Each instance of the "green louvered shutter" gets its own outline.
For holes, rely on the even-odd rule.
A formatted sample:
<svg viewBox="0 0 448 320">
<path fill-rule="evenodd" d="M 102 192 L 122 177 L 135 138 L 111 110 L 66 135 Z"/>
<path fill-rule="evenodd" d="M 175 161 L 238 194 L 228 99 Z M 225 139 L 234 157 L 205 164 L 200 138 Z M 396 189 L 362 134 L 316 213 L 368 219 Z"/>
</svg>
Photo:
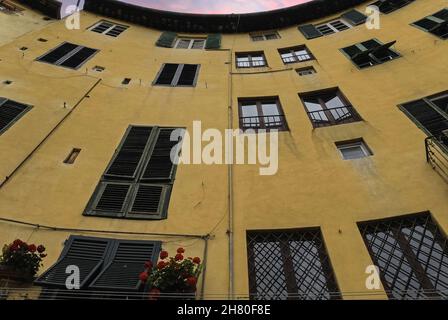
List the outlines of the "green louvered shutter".
<svg viewBox="0 0 448 320">
<path fill-rule="evenodd" d="M 343 18 L 354 25 L 358 25 L 366 22 L 367 18 L 367 16 L 358 11 L 353 9 L 345 13 L 341 16 Z"/>
<path fill-rule="evenodd" d="M 306 24 L 308 25 L 303 25 L 298 27 L 299 31 L 304 35 L 306 39 L 312 39 L 320 37 L 323 35 L 315 26 L 311 24 Z"/>
<path fill-rule="evenodd" d="M 222 35 L 220 34 L 211 34 L 213 35 L 208 35 L 206 42 L 205 48 L 208 49 L 219 49 L 221 46 L 221 41 Z"/>
<path fill-rule="evenodd" d="M 156 43 L 157 46 L 161 47 L 172 48 L 173 45 L 176 38 L 177 38 L 177 34 L 173 32 L 163 32 L 160 37 Z"/>
</svg>

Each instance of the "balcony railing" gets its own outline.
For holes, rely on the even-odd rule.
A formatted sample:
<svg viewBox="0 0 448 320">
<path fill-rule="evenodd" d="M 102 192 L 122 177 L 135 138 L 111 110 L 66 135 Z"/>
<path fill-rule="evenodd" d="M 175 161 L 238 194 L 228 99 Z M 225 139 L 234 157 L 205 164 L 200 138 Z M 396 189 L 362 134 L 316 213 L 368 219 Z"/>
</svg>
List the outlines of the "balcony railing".
<svg viewBox="0 0 448 320">
<path fill-rule="evenodd" d="M 309 111 L 308 114 L 310 118 L 313 123 L 314 127 L 321 127 L 341 124 L 345 123 L 349 123 L 358 121 L 362 121 L 362 119 L 353 106 L 349 105 L 341 107 L 328 109 L 315 111 Z"/>
<path fill-rule="evenodd" d="M 426 155 L 427 161 L 438 174 L 448 183 L 448 138 L 446 142 L 439 139 L 435 137 L 428 137 L 425 141 Z"/>
<path fill-rule="evenodd" d="M 282 130 L 286 129 L 286 121 L 284 115 L 271 115 L 267 116 L 260 116 L 240 117 L 241 128 L 246 129 L 277 129 Z"/>
</svg>

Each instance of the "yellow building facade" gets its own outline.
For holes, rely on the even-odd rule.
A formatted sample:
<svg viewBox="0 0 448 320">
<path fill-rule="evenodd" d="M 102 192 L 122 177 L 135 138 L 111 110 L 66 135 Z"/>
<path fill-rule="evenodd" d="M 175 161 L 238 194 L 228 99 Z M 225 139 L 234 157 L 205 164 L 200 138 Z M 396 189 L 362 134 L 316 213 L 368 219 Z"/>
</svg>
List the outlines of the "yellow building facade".
<svg viewBox="0 0 448 320">
<path fill-rule="evenodd" d="M 46 246 L 48 254 L 39 275 L 56 263 L 70 236 L 79 236 L 157 242 L 172 255 L 178 247 L 185 247 L 187 256 L 199 256 L 203 261 L 205 269 L 199 280 L 197 297 L 205 299 L 307 298 L 380 299 L 419 296 L 402 294 L 402 290 L 420 290 L 443 295 L 446 268 L 444 258 L 420 258 L 421 251 L 415 252 L 416 266 L 406 258 L 416 276 L 408 276 L 409 268 L 394 273 L 393 250 L 385 250 L 388 240 L 375 230 L 369 237 L 363 223 L 421 213 L 440 233 L 440 255 L 447 254 L 443 235 L 448 228 L 448 185 L 443 176 L 448 164 L 444 141 L 440 135 L 429 141 L 429 164 L 424 140 L 433 132 L 411 116 L 407 103 L 447 92 L 448 44 L 446 40 L 411 24 L 448 7 L 446 0 L 416 0 L 390 13 L 380 13 L 380 29 L 369 29 L 362 23 L 355 25 L 340 17 L 352 8 L 364 14 L 369 3 L 363 1 L 305 23 L 321 33 L 315 38 L 301 32 L 297 23 L 277 28 L 273 37 L 254 38 L 254 31 L 222 33 L 220 48 L 182 49 L 157 46 L 163 32 L 172 29 L 160 30 L 85 10 L 80 13 L 80 27 L 68 31 L 65 19 L 43 20 L 44 14 L 20 3 L 10 2 L 24 10 L 11 13 L 0 12 L 0 97 L 31 107 L 0 132 L 0 244 L 7 244 L 17 239 Z M 243 119 L 246 105 L 253 105 L 253 101 L 277 101 L 281 112 L 256 116 L 255 128 L 262 123 L 268 128 L 270 115 L 287 127 L 278 133 L 278 171 L 273 175 L 260 176 L 259 165 L 219 164 L 180 164 L 170 182 L 162 182 L 173 186 L 163 215 L 154 220 L 88 215 L 86 209 L 129 126 L 184 128 L 193 135 L 193 121 L 201 121 L 202 129 L 237 129 L 254 123 Z M 65 42 L 98 50 L 76 69 L 37 60 Z M 163 64 L 200 65 L 194 86 L 156 85 Z M 395 41 L 394 45 L 351 57 L 340 50 L 374 38 L 385 44 Z M 10 299 L 38 298 L 42 286 L 21 289 L 15 284 L 3 288 Z M 91 31 L 102 19 L 128 28 L 115 37 Z M 367 288 L 366 281 L 371 274 L 365 270 L 372 265 L 380 266 L 381 282 L 378 287 Z M 443 110 L 444 96 L 440 95 L 437 120 L 443 127 L 448 121 L 448 108 Z M 391 49 L 399 55 L 388 62 L 371 59 L 378 52 Z M 206 41 L 208 34 L 177 31 L 176 40 L 193 38 Z M 330 32 L 321 24 L 340 19 L 348 24 L 346 28 L 335 25 Z M 80 150 L 73 164 L 63 163 L 74 148 Z M 337 110 L 329 106 L 335 97 L 345 105 Z M 257 65 L 250 57 L 263 56 L 266 64 Z M 424 262 L 432 259 L 439 264 L 433 271 Z M 362 68 L 355 64 L 362 60 L 376 65 Z M 417 228 L 403 222 L 402 233 Z M 398 284 L 389 278 L 391 274 L 409 284 Z M 360 159 L 351 159 L 354 153 L 364 152 Z M 279 239 L 285 239 L 290 248 L 283 248 Z M 433 280 L 432 273 L 440 274 L 440 280 Z M 294 48 L 289 56 L 283 49 Z"/>
</svg>

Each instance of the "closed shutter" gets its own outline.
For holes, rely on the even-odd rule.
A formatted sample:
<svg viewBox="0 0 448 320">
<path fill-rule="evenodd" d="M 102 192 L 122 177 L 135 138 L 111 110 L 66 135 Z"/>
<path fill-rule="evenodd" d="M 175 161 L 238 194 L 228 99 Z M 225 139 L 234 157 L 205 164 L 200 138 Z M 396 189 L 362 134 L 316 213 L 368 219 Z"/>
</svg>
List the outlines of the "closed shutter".
<svg viewBox="0 0 448 320">
<path fill-rule="evenodd" d="M 97 50 L 89 48 L 83 47 L 82 48 L 72 56 L 60 64 L 60 65 L 65 67 L 70 68 L 76 69 L 83 65 L 85 62 L 95 54 L 96 54 Z"/>
<path fill-rule="evenodd" d="M 155 82 L 155 84 L 162 85 L 172 85 L 174 79 L 178 68 L 180 66 L 177 64 L 164 64 Z"/>
<path fill-rule="evenodd" d="M 221 46 L 221 41 L 222 35 L 220 34 L 211 34 L 213 35 L 208 35 L 205 46 L 206 49 L 219 49 Z"/>
<path fill-rule="evenodd" d="M 315 26 L 311 24 L 306 24 L 308 25 L 303 25 L 298 27 L 299 31 L 304 35 L 306 39 L 312 39 L 317 38 L 323 36 L 323 35 Z"/>
<path fill-rule="evenodd" d="M 162 47 L 170 48 L 173 46 L 174 42 L 177 37 L 177 34 L 172 32 L 163 32 L 160 37 L 156 43 L 157 46 Z"/>
<path fill-rule="evenodd" d="M 96 195 L 92 209 L 96 214 L 101 214 L 102 212 L 106 215 L 123 216 L 127 206 L 128 200 L 131 194 L 132 190 L 132 185 L 128 183 L 106 183 L 102 182 L 104 183 L 100 183 L 97 189 Z"/>
<path fill-rule="evenodd" d="M 417 101 L 405 104 L 402 106 L 418 123 L 424 130 L 432 136 L 440 137 L 443 131 L 448 129 L 448 119 L 446 118 L 432 107 L 424 100 Z"/>
<path fill-rule="evenodd" d="M 195 86 L 196 82 L 196 76 L 198 71 L 199 65 L 185 64 L 180 75 L 177 85 L 182 86 Z"/>
<path fill-rule="evenodd" d="M 136 126 L 129 129 L 119 148 L 109 166 L 106 170 L 104 177 L 108 179 L 133 179 L 135 178 L 145 150 L 151 135 L 153 128 L 151 127 L 140 127 Z"/>
<path fill-rule="evenodd" d="M 54 64 L 55 63 L 62 58 L 77 48 L 78 48 L 78 46 L 74 44 L 70 43 L 65 43 L 51 51 L 45 55 L 37 59 L 40 61 L 42 61 Z"/>
<path fill-rule="evenodd" d="M 156 181 L 170 181 L 173 177 L 174 170 L 175 166 L 171 160 L 171 150 L 180 142 L 176 141 L 171 141 L 171 135 L 175 128 L 161 128 L 158 135 L 149 161 L 144 171 L 142 178 L 143 181 L 147 180 Z"/>
<path fill-rule="evenodd" d="M 347 12 L 340 16 L 354 25 L 358 25 L 366 22 L 367 18 L 367 16 L 358 11 L 353 9 L 353 10 Z"/>
<path fill-rule="evenodd" d="M 145 269 L 144 264 L 147 261 L 151 261 L 156 264 L 161 245 L 161 242 L 139 241 L 127 241 L 119 240 L 115 242 L 111 260 L 105 267 L 103 271 L 94 279 L 89 287 L 94 289 L 115 290 L 123 290 L 136 291 L 141 287 L 141 283 L 139 279 L 139 274 Z"/>
<path fill-rule="evenodd" d="M 104 260 L 108 251 L 110 248 L 111 241 L 107 239 L 103 239 L 84 237 L 72 236 L 69 239 L 58 261 L 34 282 L 40 285 L 52 285 L 65 288 L 67 278 L 70 274 L 65 273 L 68 266 L 75 266 L 79 268 L 80 274 L 80 286 L 82 290 L 87 282 L 91 280 L 103 266 Z"/>
<path fill-rule="evenodd" d="M 14 101 L 1 98 L 0 103 L 0 133 L 7 129 L 10 126 L 23 114 L 30 109 L 30 106 L 18 103 Z M 2 100 L 4 101 L 2 105 Z"/>
<path fill-rule="evenodd" d="M 133 218 L 154 219 L 162 219 L 166 217 L 166 212 L 168 208 L 168 201 L 169 197 L 170 187 L 166 185 L 157 185 L 139 184 L 135 193 L 135 196 L 130 207 L 127 217 Z"/>
</svg>

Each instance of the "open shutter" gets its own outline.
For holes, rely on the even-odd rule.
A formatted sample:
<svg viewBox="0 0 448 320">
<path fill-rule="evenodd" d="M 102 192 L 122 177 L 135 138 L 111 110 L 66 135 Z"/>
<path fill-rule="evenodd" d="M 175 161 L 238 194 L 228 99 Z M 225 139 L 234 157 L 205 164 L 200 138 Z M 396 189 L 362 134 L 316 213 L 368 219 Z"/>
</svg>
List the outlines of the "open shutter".
<svg viewBox="0 0 448 320">
<path fill-rule="evenodd" d="M 303 25 L 298 27 L 299 31 L 304 35 L 306 39 L 312 39 L 317 38 L 323 36 L 323 35 L 315 26 L 311 24 L 306 24 L 308 25 Z"/>
<path fill-rule="evenodd" d="M 211 34 L 213 35 L 208 35 L 205 46 L 205 49 L 219 49 L 221 46 L 221 41 L 222 35 L 220 34 Z"/>
<path fill-rule="evenodd" d="M 171 141 L 171 134 L 177 128 L 160 128 L 151 156 L 143 173 L 142 178 L 143 181 L 171 181 L 173 177 L 175 166 L 171 160 L 171 151 L 180 141 Z"/>
<path fill-rule="evenodd" d="M 104 175 L 105 179 L 133 179 L 136 177 L 138 169 L 141 163 L 144 152 L 147 145 L 153 129 L 152 127 L 141 127 L 135 126 L 128 129 L 126 134 L 121 143 L 119 149 L 116 153 L 112 161 L 109 165 Z"/>
<path fill-rule="evenodd" d="M 18 103 L 14 101 L 5 99 L 0 97 L 0 133 L 6 129 L 24 113 L 29 110 L 30 106 Z M 3 105 L 2 103 L 3 100 Z"/>
<path fill-rule="evenodd" d="M 442 114 L 437 111 L 424 100 L 421 100 L 409 103 L 403 105 L 402 108 L 417 121 L 421 128 L 425 130 L 429 135 L 437 137 L 437 138 L 441 136 L 443 131 L 448 129 L 448 119 L 443 116 Z"/>
<path fill-rule="evenodd" d="M 80 67 L 91 57 L 97 53 L 97 51 L 98 50 L 85 47 L 83 47 L 72 56 L 60 64 L 62 66 L 70 68 L 76 69 Z"/>
<path fill-rule="evenodd" d="M 340 16 L 354 25 L 358 25 L 366 22 L 367 18 L 367 16 L 358 11 L 354 9 L 342 14 L 342 16 Z"/>
<path fill-rule="evenodd" d="M 196 78 L 199 67 L 199 65 L 191 64 L 185 64 L 182 69 L 177 85 L 182 86 L 195 86 L 196 82 Z"/>
<path fill-rule="evenodd" d="M 137 291 L 141 285 L 139 278 L 139 274 L 145 269 L 144 264 L 147 261 L 151 261 L 156 265 L 161 245 L 161 242 L 145 241 L 131 241 L 117 240 L 115 242 L 114 249 L 111 260 L 105 267 L 103 271 L 94 279 L 89 287 L 95 289 L 114 290 Z"/>
<path fill-rule="evenodd" d="M 166 212 L 168 208 L 168 205 L 171 187 L 167 185 L 159 185 L 139 184 L 136 190 L 135 195 L 131 204 L 127 217 L 131 218 L 152 219 L 164 219 L 166 216 Z"/>
<path fill-rule="evenodd" d="M 103 239 L 75 236 L 71 236 L 68 241 L 58 261 L 34 282 L 39 285 L 51 285 L 66 288 L 66 279 L 70 275 L 66 273 L 66 268 L 71 265 L 79 267 L 80 272 L 80 286 L 82 290 L 87 283 L 94 277 L 103 265 L 105 257 L 110 247 L 111 241 L 107 239 Z"/>
<path fill-rule="evenodd" d="M 131 194 L 132 190 L 132 185 L 128 183 L 106 183 L 102 182 L 104 183 L 100 183 L 94 195 L 94 202 L 91 209 L 94 213 L 98 215 L 102 215 L 123 216 L 127 206 L 128 200 Z"/>
<path fill-rule="evenodd" d="M 173 46 L 174 42 L 177 37 L 177 34 L 173 32 L 163 32 L 160 37 L 156 43 L 157 46 L 162 47 L 170 48 Z"/>
</svg>

